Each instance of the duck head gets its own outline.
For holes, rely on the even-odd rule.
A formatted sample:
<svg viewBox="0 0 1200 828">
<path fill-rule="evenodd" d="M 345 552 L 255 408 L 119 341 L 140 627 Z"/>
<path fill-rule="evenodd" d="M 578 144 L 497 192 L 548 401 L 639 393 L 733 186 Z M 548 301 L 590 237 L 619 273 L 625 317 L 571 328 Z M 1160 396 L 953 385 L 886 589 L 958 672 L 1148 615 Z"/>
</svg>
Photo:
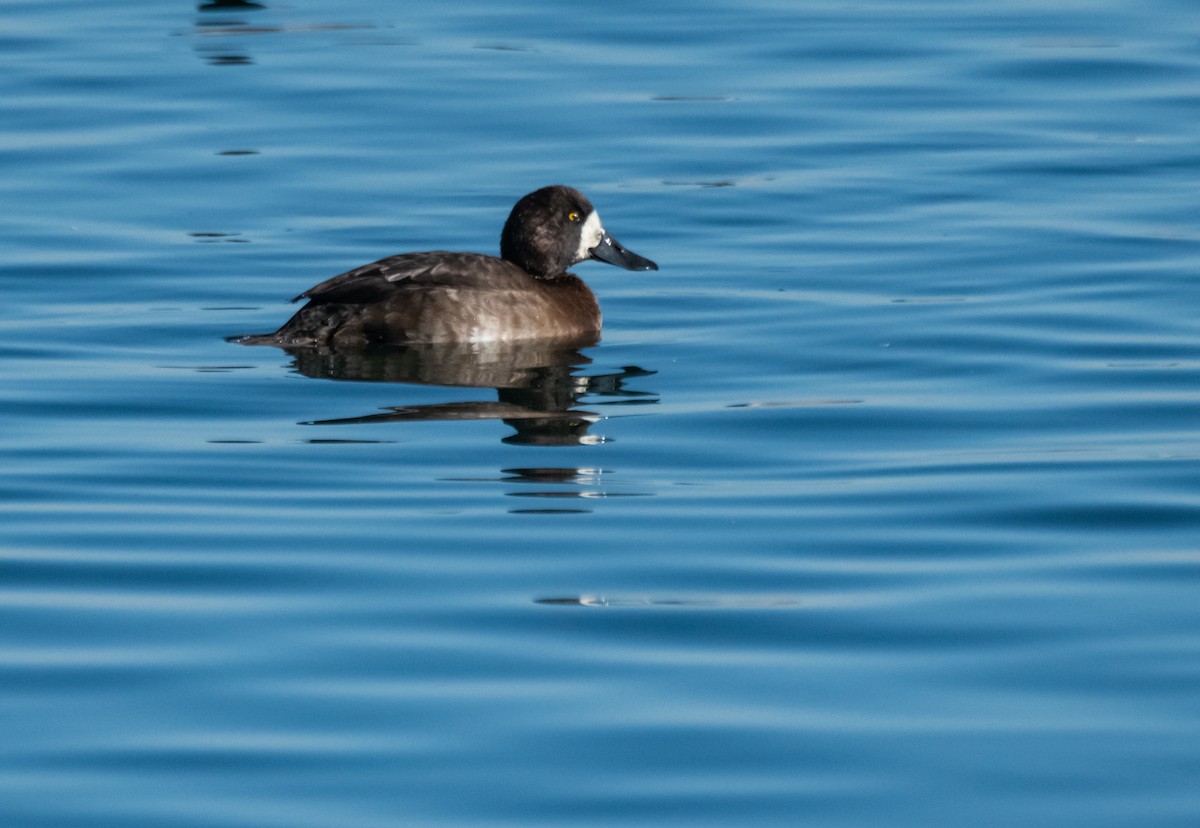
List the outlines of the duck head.
<svg viewBox="0 0 1200 828">
<path fill-rule="evenodd" d="M 500 247 L 501 257 L 517 265 L 531 275 L 543 278 L 556 276 L 566 272 L 569 267 L 586 260 L 593 259 L 634 271 L 658 270 L 656 263 L 626 249 L 606 231 L 595 209 L 582 193 L 570 187 L 556 185 L 537 190 L 521 198 L 513 208 L 503 228 Z"/>
</svg>

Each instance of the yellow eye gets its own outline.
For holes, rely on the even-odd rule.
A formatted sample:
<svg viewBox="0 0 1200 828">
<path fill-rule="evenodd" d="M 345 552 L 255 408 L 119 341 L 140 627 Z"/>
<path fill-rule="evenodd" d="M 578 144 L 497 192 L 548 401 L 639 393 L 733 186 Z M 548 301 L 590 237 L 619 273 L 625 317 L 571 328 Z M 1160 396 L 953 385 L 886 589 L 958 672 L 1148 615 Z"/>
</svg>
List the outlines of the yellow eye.
<svg viewBox="0 0 1200 828">
<path fill-rule="evenodd" d="M 573 211 L 568 213 L 567 217 L 570 222 L 579 222 L 580 217 L 578 212 Z"/>
</svg>

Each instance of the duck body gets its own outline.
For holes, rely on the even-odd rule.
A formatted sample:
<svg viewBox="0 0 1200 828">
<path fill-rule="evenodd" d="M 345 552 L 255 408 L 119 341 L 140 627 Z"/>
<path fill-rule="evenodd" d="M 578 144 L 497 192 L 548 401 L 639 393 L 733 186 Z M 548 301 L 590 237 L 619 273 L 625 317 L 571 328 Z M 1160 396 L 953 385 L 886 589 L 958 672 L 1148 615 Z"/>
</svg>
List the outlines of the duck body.
<svg viewBox="0 0 1200 828">
<path fill-rule="evenodd" d="M 482 254 L 435 251 L 399 254 L 356 268 L 310 288 L 292 301 L 309 300 L 290 320 L 273 333 L 240 337 L 239 341 L 247 345 L 358 347 L 385 344 L 452 342 L 495 342 L 539 340 L 591 345 L 599 338 L 602 318 L 598 302 L 585 283 L 566 269 L 590 258 L 633 270 L 657 270 L 656 264 L 625 249 L 605 231 L 594 208 L 578 190 L 555 185 L 528 194 L 515 205 L 501 234 L 500 257 Z"/>
</svg>

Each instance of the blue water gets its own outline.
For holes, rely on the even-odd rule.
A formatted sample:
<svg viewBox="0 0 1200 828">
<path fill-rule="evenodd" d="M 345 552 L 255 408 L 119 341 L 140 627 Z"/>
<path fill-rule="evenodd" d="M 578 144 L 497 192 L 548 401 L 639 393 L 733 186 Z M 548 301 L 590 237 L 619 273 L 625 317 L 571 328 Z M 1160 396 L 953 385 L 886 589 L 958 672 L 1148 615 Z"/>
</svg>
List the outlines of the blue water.
<svg viewBox="0 0 1200 828">
<path fill-rule="evenodd" d="M 0 825 L 27 826 L 778 825 L 1195 825 L 1200 823 L 1200 252 L 1200 15 L 1184 0 L 797 3 L 413 4 L 263 0 L 261 8 L 11 0 L 0 7 L 0 285 Z M 491 252 L 515 198 L 558 181 L 584 189 L 618 239 L 662 266 L 656 274 L 581 264 L 606 313 L 603 342 L 575 353 L 468 351 L 325 363 L 228 342 L 226 336 L 274 329 L 293 311 L 286 299 L 338 272 L 396 251 L 448 248 Z"/>
</svg>

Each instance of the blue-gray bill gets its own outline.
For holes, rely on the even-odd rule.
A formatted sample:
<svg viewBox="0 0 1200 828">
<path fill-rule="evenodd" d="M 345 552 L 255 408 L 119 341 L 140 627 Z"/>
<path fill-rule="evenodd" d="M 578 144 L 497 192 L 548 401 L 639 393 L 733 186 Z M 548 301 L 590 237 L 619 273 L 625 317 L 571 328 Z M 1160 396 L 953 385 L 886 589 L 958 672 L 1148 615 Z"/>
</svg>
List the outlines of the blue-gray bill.
<svg viewBox="0 0 1200 828">
<path fill-rule="evenodd" d="M 598 245 L 590 250 L 591 256 L 596 259 L 632 271 L 658 270 L 657 264 L 626 249 L 606 231 Z"/>
</svg>

